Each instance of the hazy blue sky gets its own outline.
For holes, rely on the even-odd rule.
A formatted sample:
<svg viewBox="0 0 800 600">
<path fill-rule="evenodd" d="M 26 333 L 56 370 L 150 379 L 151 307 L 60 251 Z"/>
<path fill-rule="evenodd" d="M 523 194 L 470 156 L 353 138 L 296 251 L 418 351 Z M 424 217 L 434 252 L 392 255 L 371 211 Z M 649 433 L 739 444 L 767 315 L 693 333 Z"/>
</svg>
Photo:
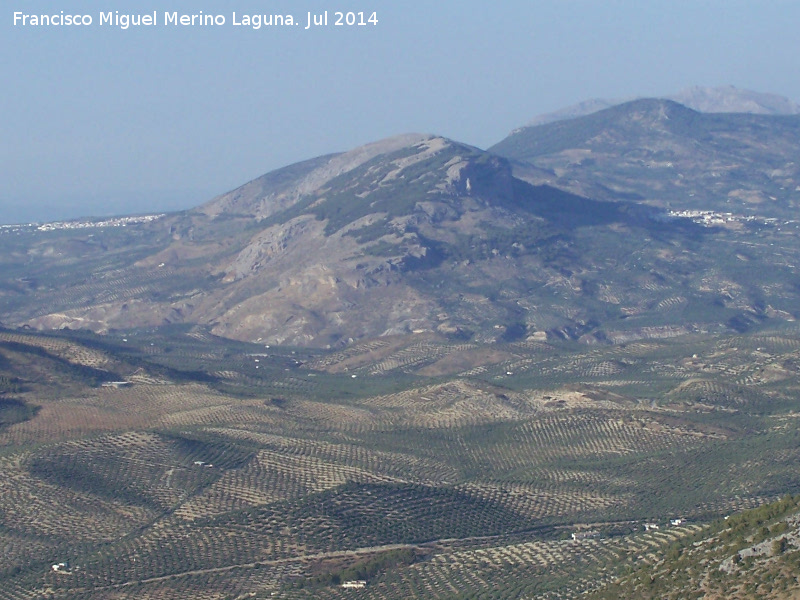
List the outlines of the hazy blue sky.
<svg viewBox="0 0 800 600">
<path fill-rule="evenodd" d="M 727 85 L 779 94 L 800 102 L 800 1 L 511 0 L 494 4 L 476 0 L 323 2 L 318 0 L 267 1 L 261 0 L 5 0 L 0 11 L 0 145 L 0 222 L 53 219 L 90 214 L 130 213 L 194 206 L 276 167 L 408 131 L 437 133 L 485 148 L 537 115 L 590 98 L 669 94 L 691 85 Z M 307 13 L 327 10 L 377 11 L 378 26 L 305 29 Z M 90 14 L 95 24 L 89 27 L 25 27 L 13 25 L 13 13 L 49 13 Z M 232 26 L 231 13 L 240 15 L 264 13 L 293 14 L 303 25 L 289 28 Z M 179 27 L 163 25 L 163 12 L 222 14 L 228 23 L 222 27 Z M 159 26 L 122 28 L 99 24 L 100 11 L 159 14 Z"/>
</svg>

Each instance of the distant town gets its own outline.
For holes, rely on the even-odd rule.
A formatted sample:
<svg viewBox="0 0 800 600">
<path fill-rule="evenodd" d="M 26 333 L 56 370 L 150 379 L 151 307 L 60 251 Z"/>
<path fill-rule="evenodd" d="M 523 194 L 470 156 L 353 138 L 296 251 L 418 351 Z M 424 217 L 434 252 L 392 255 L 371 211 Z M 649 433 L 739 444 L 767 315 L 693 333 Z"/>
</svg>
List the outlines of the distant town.
<svg viewBox="0 0 800 600">
<path fill-rule="evenodd" d="M 124 227 L 129 225 L 152 222 L 165 216 L 165 212 L 160 214 L 116 217 L 97 219 L 83 219 L 67 221 L 59 221 L 47 223 L 36 223 L 5 225 L 0 225 L 0 234 L 27 231 L 50 231 L 74 229 L 102 228 L 107 227 Z"/>
<path fill-rule="evenodd" d="M 753 215 L 738 215 L 728 212 L 723 213 L 709 210 L 681 210 L 679 211 L 670 211 L 665 215 L 670 218 L 682 218 L 689 219 L 696 223 L 707 227 L 722 226 L 734 223 L 743 223 L 747 222 L 756 223 L 764 225 L 779 225 L 780 221 L 776 218 L 770 218 Z M 796 222 L 795 221 L 786 221 L 782 224 L 788 225 Z"/>
</svg>

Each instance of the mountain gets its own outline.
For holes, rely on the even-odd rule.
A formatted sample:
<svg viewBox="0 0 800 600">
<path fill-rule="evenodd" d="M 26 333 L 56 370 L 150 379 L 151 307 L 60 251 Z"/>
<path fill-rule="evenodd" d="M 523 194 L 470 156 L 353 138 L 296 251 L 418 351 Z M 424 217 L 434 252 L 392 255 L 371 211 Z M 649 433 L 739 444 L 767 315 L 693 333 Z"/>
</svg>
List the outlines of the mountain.
<svg viewBox="0 0 800 600">
<path fill-rule="evenodd" d="M 344 153 L 320 157 L 278 169 L 187 212 L 136 221 L 91 223 L 0 230 L 0 321 L 7 326 L 90 329 L 98 332 L 178 325 L 199 327 L 226 338 L 269 344 L 334 347 L 381 336 L 417 334 L 480 342 L 565 338 L 588 343 L 618 343 L 648 337 L 668 337 L 691 331 L 743 330 L 769 319 L 787 320 L 797 318 L 796 228 L 800 117 L 699 113 L 670 100 L 637 100 L 583 117 L 522 129 L 488 151 L 433 135 L 410 134 L 373 143 Z"/>
<path fill-rule="evenodd" d="M 661 98 L 674 101 L 700 112 L 715 113 L 744 113 L 778 115 L 800 114 L 800 105 L 782 96 L 740 89 L 730 85 L 718 87 L 693 86 Z M 528 122 L 526 127 L 535 126 L 586 115 L 641 98 L 630 97 L 622 99 L 605 99 L 595 98 L 548 113 L 540 115 Z"/>
<path fill-rule="evenodd" d="M 6 253 L 6 272 L 25 276 L 9 278 L 3 293 L 5 323 L 43 328 L 78 327 L 100 331 L 188 322 L 207 325 L 218 335 L 244 340 L 324 346 L 345 343 L 352 339 L 421 331 L 470 336 L 478 330 L 525 333 L 517 296 L 534 284 L 552 285 L 573 275 L 557 258 L 568 250 L 572 233 L 581 227 L 652 226 L 650 216 L 617 204 L 591 200 L 516 180 L 507 161 L 477 149 L 439 137 L 414 135 L 382 141 L 344 154 L 318 158 L 273 172 L 187 213 L 166 217 L 125 230 L 94 232 L 73 228 L 63 235 L 30 235 L 30 247 Z M 552 323 L 565 326 L 572 320 L 554 316 Z"/>
<path fill-rule="evenodd" d="M 488 150 L 516 161 L 515 173 L 533 183 L 552 185 L 591 197 L 612 200 L 630 200 L 678 210 L 707 210 L 743 212 L 750 215 L 762 213 L 769 217 L 792 219 L 796 213 L 800 180 L 800 115 L 772 116 L 768 115 L 700 113 L 670 100 L 642 99 L 619 105 L 581 117 L 520 129 Z"/>
</svg>

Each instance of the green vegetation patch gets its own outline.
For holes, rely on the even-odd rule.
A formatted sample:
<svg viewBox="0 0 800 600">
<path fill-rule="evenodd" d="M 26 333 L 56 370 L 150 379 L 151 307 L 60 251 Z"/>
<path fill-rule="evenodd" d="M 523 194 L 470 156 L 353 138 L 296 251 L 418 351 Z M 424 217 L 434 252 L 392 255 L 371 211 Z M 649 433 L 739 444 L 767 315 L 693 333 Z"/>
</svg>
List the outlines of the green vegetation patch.
<svg viewBox="0 0 800 600">
<path fill-rule="evenodd" d="M 45 371 L 49 371 L 68 376 L 72 380 L 91 386 L 96 386 L 105 381 L 117 380 L 121 378 L 113 373 L 86 365 L 75 363 L 55 355 L 40 347 L 17 342 L 5 341 L 0 341 L 0 348 L 27 355 L 36 366 L 37 370 L 44 364 L 48 367 Z"/>
<path fill-rule="evenodd" d="M 322 523 L 334 523 L 344 544 L 359 546 L 368 546 L 393 543 L 415 543 L 444 538 L 459 538 L 497 534 L 533 529 L 537 525 L 534 521 L 493 503 L 450 488 L 437 488 L 414 484 L 365 484 L 349 483 L 342 487 L 311 497 L 292 512 L 295 520 L 310 520 Z M 312 530 L 311 536 L 320 534 Z"/>
<path fill-rule="evenodd" d="M 313 577 L 298 581 L 297 588 L 301 585 L 305 589 L 312 588 L 316 586 L 334 586 L 349 581 L 370 581 L 381 575 L 413 564 L 418 561 L 420 557 L 414 549 L 408 548 L 403 548 L 379 553 L 355 560 L 351 564 L 341 565 L 322 566 L 322 572 Z"/>
<path fill-rule="evenodd" d="M 29 470 L 31 474 L 53 484 L 84 493 L 98 496 L 105 499 L 121 501 L 128 504 L 154 509 L 161 508 L 149 490 L 135 481 L 129 480 L 125 473 L 120 472 L 120 464 L 113 465 L 95 461 L 85 460 L 83 456 L 55 453 L 34 458 L 29 464 Z"/>
<path fill-rule="evenodd" d="M 266 507 L 231 514 L 208 522 L 213 527 L 246 527 L 267 534 L 278 524 L 292 527 L 292 537 L 302 544 L 320 551 L 351 549 L 396 544 L 415 544 L 441 539 L 476 537 L 534 530 L 540 526 L 536 521 L 495 503 L 452 488 L 410 484 L 386 484 L 350 482 L 334 489 L 307 496 L 299 502 L 274 504 Z M 202 520 L 197 525 L 206 525 Z"/>
<path fill-rule="evenodd" d="M 35 416 L 40 407 L 33 406 L 28 404 L 22 400 L 9 398 L 4 398 L 0 397 L 0 429 L 11 425 L 29 420 Z M 2 385 L 2 378 L 0 378 L 0 385 Z"/>
<path fill-rule="evenodd" d="M 0 375 L 0 394 L 17 393 L 21 391 L 22 387 L 20 380 L 18 378 L 2 375 Z M 0 354 L 0 360 L 2 357 Z"/>
</svg>

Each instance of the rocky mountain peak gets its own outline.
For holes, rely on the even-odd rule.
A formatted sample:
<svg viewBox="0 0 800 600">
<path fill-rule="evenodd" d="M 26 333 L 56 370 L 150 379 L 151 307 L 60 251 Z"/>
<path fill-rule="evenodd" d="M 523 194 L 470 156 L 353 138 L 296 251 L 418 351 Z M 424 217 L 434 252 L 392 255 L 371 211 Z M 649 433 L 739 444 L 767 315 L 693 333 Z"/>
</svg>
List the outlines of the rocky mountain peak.
<svg viewBox="0 0 800 600">
<path fill-rule="evenodd" d="M 413 133 L 409 133 L 388 138 L 362 146 L 347 152 L 327 155 L 276 170 L 258 178 L 232 191 L 217 197 L 197 209 L 201 213 L 211 217 L 234 213 L 248 216 L 258 219 L 266 218 L 292 205 L 302 197 L 315 192 L 332 179 L 345 174 L 379 156 L 388 154 L 432 140 L 435 136 Z"/>
</svg>

